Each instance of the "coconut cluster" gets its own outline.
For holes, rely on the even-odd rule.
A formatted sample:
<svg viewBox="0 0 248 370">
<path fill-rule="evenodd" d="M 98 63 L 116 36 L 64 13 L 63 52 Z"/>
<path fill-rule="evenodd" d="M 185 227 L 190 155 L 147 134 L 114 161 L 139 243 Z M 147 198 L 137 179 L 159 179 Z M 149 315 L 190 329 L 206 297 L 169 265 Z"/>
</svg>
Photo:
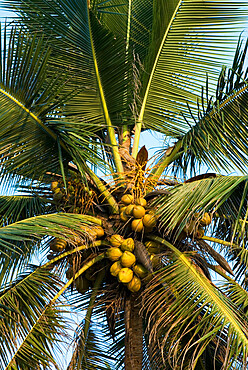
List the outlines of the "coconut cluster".
<svg viewBox="0 0 248 370">
<path fill-rule="evenodd" d="M 110 259 L 113 263 L 110 268 L 110 273 L 117 278 L 120 283 L 126 284 L 128 289 L 132 292 L 138 292 L 141 287 L 141 279 L 148 275 L 148 271 L 145 267 L 140 264 L 136 263 L 136 258 L 133 252 L 135 248 L 134 240 L 131 238 L 124 239 L 121 235 L 117 234 L 113 234 L 109 239 L 111 246 L 106 252 L 106 257 Z"/>
<path fill-rule="evenodd" d="M 121 199 L 120 217 L 121 221 L 126 222 L 131 219 L 131 227 L 134 232 L 141 232 L 143 231 L 148 232 L 152 232 L 152 231 L 156 225 L 157 221 L 156 217 L 152 210 L 146 210 L 147 204 L 146 199 L 141 197 L 134 199 L 134 196 L 130 194 L 124 194 Z"/>
<path fill-rule="evenodd" d="M 66 240 L 59 238 L 55 238 L 50 242 L 49 246 L 51 251 L 57 253 L 63 252 L 67 249 L 71 249 L 71 247 L 75 248 L 75 246 L 79 246 L 82 245 L 82 240 L 78 235 L 74 235 L 69 238 L 68 243 Z M 93 242 L 103 237 L 105 233 L 104 234 L 104 229 L 99 225 L 90 226 L 84 225 L 83 224 L 80 228 L 83 234 L 85 235 Z"/>
<path fill-rule="evenodd" d="M 67 241 L 63 239 L 59 238 L 55 238 L 49 243 L 51 253 L 60 253 L 70 249 L 84 245 L 81 238 L 75 234 Z M 87 269 L 85 273 L 81 275 L 76 279 L 74 283 L 77 291 L 81 293 L 85 293 L 94 282 L 96 278 L 96 266 L 94 265 Z M 90 240 L 92 242 L 96 241 L 104 236 L 104 229 L 100 225 L 96 225 L 90 226 L 85 225 L 81 226 L 81 230 Z M 66 272 L 66 276 L 68 280 L 72 278 L 74 274 L 73 273 L 73 269 L 71 266 Z M 49 259 L 54 258 L 53 254 L 49 255 Z M 87 252 L 87 248 L 85 245 L 85 249 L 84 253 Z M 92 253 L 89 249 L 88 252 Z"/>
<path fill-rule="evenodd" d="M 80 179 L 77 175 L 73 175 L 75 176 L 70 178 L 67 182 L 67 188 L 66 190 L 62 178 L 57 181 L 51 181 L 51 188 L 53 195 L 53 199 L 57 207 L 60 208 L 62 205 L 66 212 L 73 213 L 83 213 L 87 207 L 91 204 L 91 200 L 96 196 L 94 192 L 86 187 L 84 183 L 82 183 Z"/>
<path fill-rule="evenodd" d="M 183 232 L 184 233 L 188 235 L 193 235 L 197 238 L 199 239 L 203 237 L 205 233 L 205 229 L 204 228 L 210 224 L 212 220 L 211 221 L 211 217 L 209 213 L 205 212 L 201 218 L 202 219 L 198 220 L 199 216 L 199 213 L 195 213 L 193 219 L 184 227 Z"/>
</svg>

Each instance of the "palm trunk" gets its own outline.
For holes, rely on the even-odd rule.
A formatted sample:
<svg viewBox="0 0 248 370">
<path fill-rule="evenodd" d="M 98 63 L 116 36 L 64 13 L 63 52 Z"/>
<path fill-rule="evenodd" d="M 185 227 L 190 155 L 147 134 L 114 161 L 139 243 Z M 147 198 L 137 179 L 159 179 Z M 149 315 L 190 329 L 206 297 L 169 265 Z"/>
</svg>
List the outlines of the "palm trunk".
<svg viewBox="0 0 248 370">
<path fill-rule="evenodd" d="M 135 296 L 131 295 L 130 297 L 126 299 L 125 312 L 125 370 L 142 370 L 143 346 L 143 331 L 142 318 L 139 312 L 140 308 L 139 301 Z"/>
</svg>

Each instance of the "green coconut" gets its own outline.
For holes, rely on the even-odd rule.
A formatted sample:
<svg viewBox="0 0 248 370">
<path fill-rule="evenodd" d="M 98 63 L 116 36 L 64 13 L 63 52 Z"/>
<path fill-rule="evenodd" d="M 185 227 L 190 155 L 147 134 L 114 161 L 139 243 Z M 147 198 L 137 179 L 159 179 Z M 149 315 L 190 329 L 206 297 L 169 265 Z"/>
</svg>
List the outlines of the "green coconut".
<svg viewBox="0 0 248 370">
<path fill-rule="evenodd" d="M 145 278 L 147 276 L 148 272 L 148 271 L 144 266 L 140 264 L 135 264 L 137 265 L 133 266 L 133 270 L 136 275 L 141 278 Z"/>
</svg>

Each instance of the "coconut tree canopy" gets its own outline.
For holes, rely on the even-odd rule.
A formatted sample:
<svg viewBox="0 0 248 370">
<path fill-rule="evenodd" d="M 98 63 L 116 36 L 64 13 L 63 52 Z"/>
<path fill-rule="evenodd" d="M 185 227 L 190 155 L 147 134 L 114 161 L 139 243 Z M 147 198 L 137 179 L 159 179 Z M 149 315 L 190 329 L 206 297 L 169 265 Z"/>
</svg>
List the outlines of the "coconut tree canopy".
<svg viewBox="0 0 248 370">
<path fill-rule="evenodd" d="M 0 56 L 0 171 L 3 194 L 0 198 L 0 258 L 2 267 L 0 274 L 0 369 L 61 369 L 61 357 L 58 353 L 69 334 L 68 308 L 75 313 L 85 312 L 85 317 L 76 328 L 74 339 L 65 362 L 67 369 L 148 369 L 246 369 L 248 352 L 247 285 L 248 254 L 247 249 L 247 194 L 248 188 L 247 165 L 248 154 L 247 123 L 248 79 L 245 60 L 248 45 L 243 33 L 248 19 L 247 1 L 146 0 L 2 0 L 3 6 L 17 14 L 14 20 L 2 27 L 2 40 Z M 155 157 L 139 141 L 145 131 L 159 134 L 165 139 Z"/>
</svg>

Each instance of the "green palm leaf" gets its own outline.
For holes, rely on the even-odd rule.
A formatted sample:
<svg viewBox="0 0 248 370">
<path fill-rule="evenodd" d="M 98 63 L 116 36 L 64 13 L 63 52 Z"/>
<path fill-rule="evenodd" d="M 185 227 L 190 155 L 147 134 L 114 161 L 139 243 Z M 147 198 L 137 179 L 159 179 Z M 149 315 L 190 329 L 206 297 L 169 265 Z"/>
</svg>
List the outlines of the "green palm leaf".
<svg viewBox="0 0 248 370">
<path fill-rule="evenodd" d="M 19 220 L 23 219 L 37 215 L 47 213 L 51 207 L 48 203 L 50 201 L 42 197 L 27 195 L 15 195 L 11 196 L 0 196 L 0 214 L 5 216 L 1 220 L 1 226 L 19 221 Z"/>
<path fill-rule="evenodd" d="M 152 239 L 158 241 L 166 246 L 172 253 L 167 256 L 172 262 L 158 274 L 159 278 L 170 287 L 172 288 L 173 298 L 169 298 L 169 291 L 166 289 L 161 290 L 160 294 L 156 296 L 156 302 L 154 307 L 155 292 L 152 294 L 148 293 L 147 297 L 148 301 L 146 306 L 153 305 L 150 309 L 150 314 L 159 313 L 161 305 L 166 307 L 162 317 L 156 322 L 152 332 L 155 333 L 161 332 L 163 325 L 168 329 L 160 345 L 166 347 L 166 339 L 169 338 L 170 334 L 175 335 L 173 340 L 175 345 L 170 348 L 170 355 L 178 359 L 180 358 L 180 353 L 175 352 L 177 348 L 176 341 L 180 341 L 187 331 L 182 328 L 192 319 L 196 319 L 197 315 L 201 315 L 201 319 L 196 328 L 191 333 L 190 345 L 185 347 L 183 351 L 185 354 L 192 347 L 196 346 L 197 350 L 191 359 L 191 366 L 200 354 L 206 347 L 209 342 L 217 335 L 221 335 L 221 331 L 226 332 L 229 342 L 226 343 L 227 348 L 225 362 L 227 369 L 237 362 L 241 353 L 246 359 L 248 341 L 247 337 L 248 331 L 247 320 L 242 312 L 224 295 L 198 270 L 187 255 L 181 252 L 169 242 L 157 237 L 152 237 Z M 177 324 L 171 325 L 170 322 L 171 318 Z M 175 325 L 178 327 L 177 332 L 173 334 Z M 199 331 L 201 331 L 201 336 L 197 338 Z"/>
<path fill-rule="evenodd" d="M 6 248 L 6 250 L 11 249 L 12 241 L 24 242 L 32 240 L 36 242 L 45 236 L 61 237 L 72 242 L 72 244 L 75 243 L 75 237 L 81 235 L 82 237 L 87 236 L 87 232 L 82 230 L 82 225 L 88 225 L 94 222 L 97 224 L 101 224 L 101 220 L 95 218 L 90 216 L 66 213 L 59 213 L 57 214 L 50 214 L 38 216 L 16 222 L 4 227 L 0 228 L 0 244 L 2 248 Z M 18 247 L 17 251 L 22 252 Z"/>
<path fill-rule="evenodd" d="M 247 10 L 245 2 L 235 3 L 229 1 L 225 2 L 225 9 L 217 2 L 204 3 L 203 7 L 193 1 L 178 1 L 170 22 L 166 30 L 155 60 L 144 96 L 137 125 L 137 130 L 141 130 L 141 126 L 154 129 L 174 138 L 178 138 L 189 129 L 184 117 L 190 122 L 194 123 L 187 107 L 187 101 L 192 108 L 193 114 L 197 113 L 197 100 L 201 93 L 202 82 L 206 77 L 206 69 L 211 78 L 209 85 L 210 94 L 214 94 L 214 86 L 219 74 L 219 70 L 227 57 L 232 58 L 239 34 L 245 27 Z M 233 31 L 234 38 L 226 40 L 225 30 L 229 23 L 234 24 Z M 237 15 L 236 10 L 243 5 L 241 14 Z M 194 8 L 194 21 L 192 24 L 192 12 Z M 224 45 L 225 54 L 219 44 Z M 201 28 L 203 17 L 205 27 Z M 137 149 L 135 144 L 134 153 Z"/>
<path fill-rule="evenodd" d="M 15 281 L 8 285 L 3 286 L 0 293 L 0 300 L 1 304 L 5 305 L 10 309 L 3 312 L 4 317 L 0 319 L 0 334 L 1 338 L 0 361 L 0 369 L 10 368 L 8 364 L 10 360 L 13 367 L 20 368 L 24 366 L 34 367 L 40 362 L 39 366 L 51 363 L 55 364 L 53 357 L 52 351 L 55 344 L 63 332 L 65 326 L 62 317 L 62 311 L 55 307 L 49 306 L 45 308 L 49 302 L 59 290 L 60 284 L 59 280 L 46 269 L 39 268 L 32 266 L 31 271 L 19 276 Z M 32 351 L 32 359 L 28 354 Z"/>
<path fill-rule="evenodd" d="M 216 176 L 218 177 L 183 183 L 175 187 L 171 190 L 169 195 L 162 196 L 153 202 L 159 207 L 157 212 L 161 219 L 161 222 L 170 230 L 176 227 L 177 224 L 180 224 L 179 230 L 182 230 L 186 222 L 193 217 L 194 213 L 199 212 L 202 214 L 205 211 L 217 211 L 229 198 L 242 183 L 243 185 L 243 191 L 240 196 L 239 201 L 239 205 L 241 209 L 244 205 L 245 198 L 241 199 L 244 193 L 247 180 L 247 176 Z"/>
</svg>

